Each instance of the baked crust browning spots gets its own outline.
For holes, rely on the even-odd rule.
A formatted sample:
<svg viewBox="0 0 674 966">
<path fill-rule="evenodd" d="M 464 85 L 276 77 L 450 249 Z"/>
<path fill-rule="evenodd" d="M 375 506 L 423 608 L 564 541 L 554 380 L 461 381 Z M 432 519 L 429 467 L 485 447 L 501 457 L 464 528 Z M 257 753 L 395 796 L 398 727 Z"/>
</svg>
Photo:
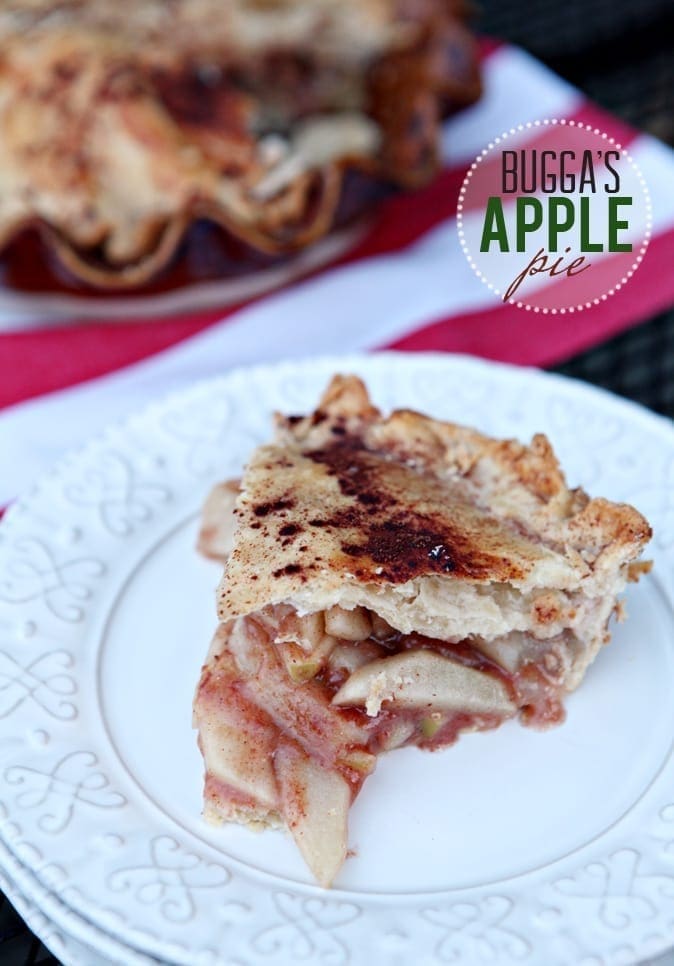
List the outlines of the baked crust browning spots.
<svg viewBox="0 0 674 966">
<path fill-rule="evenodd" d="M 391 607 L 396 589 L 409 584 L 413 593 L 402 595 L 400 606 L 414 614 L 423 608 L 420 582 L 430 595 L 452 592 L 461 584 L 505 585 L 506 594 L 537 590 L 527 604 L 525 620 L 548 638 L 559 624 L 582 619 L 568 600 L 545 599 L 544 588 L 587 587 L 592 597 L 620 570 L 620 577 L 639 577 L 641 567 L 630 568 L 650 530 L 638 511 L 568 489 L 549 444 L 540 436 L 530 445 L 487 437 L 472 429 L 430 419 L 410 410 L 399 410 L 386 417 L 373 407 L 361 382 L 354 377 L 335 377 L 317 407 L 322 417 L 315 422 L 310 414 L 291 420 L 277 415 L 277 437 L 256 452 L 248 466 L 241 498 L 238 535 L 219 590 L 219 613 L 223 619 L 248 613 L 276 600 L 323 601 L 358 590 L 365 598 L 378 593 Z M 433 615 L 443 634 L 462 621 L 461 615 Z M 281 572 L 286 565 L 299 565 L 300 571 Z M 301 526 L 301 537 L 283 528 Z M 260 575 L 255 584 L 247 579 L 252 572 Z"/>
<path fill-rule="evenodd" d="M 283 537 L 289 537 L 294 536 L 301 532 L 302 532 L 302 528 L 296 524 L 284 524 L 279 530 L 279 535 Z"/>
<path fill-rule="evenodd" d="M 291 545 L 299 534 L 303 532 L 303 527 L 298 524 L 292 523 L 286 523 L 281 526 L 278 532 L 280 540 L 280 544 L 282 548 L 286 548 Z"/>
<path fill-rule="evenodd" d="M 283 576 L 300 575 L 302 580 L 306 580 L 306 575 L 303 571 L 302 565 L 298 563 L 290 563 L 274 571 L 272 575 L 275 579 Z"/>
<path fill-rule="evenodd" d="M 341 541 L 341 550 L 348 557 L 371 562 L 375 567 L 360 566 L 356 575 L 361 576 L 371 569 L 373 579 L 383 582 L 403 583 L 421 575 L 434 573 L 474 579 L 489 578 L 493 573 L 495 565 L 510 578 L 522 577 L 522 571 L 506 558 L 484 547 L 477 547 L 473 538 L 448 521 L 445 508 L 438 503 L 438 512 L 410 509 L 406 483 L 419 486 L 419 475 L 414 469 L 392 460 L 385 455 L 368 450 L 359 436 L 349 435 L 323 448 L 306 452 L 304 456 L 324 466 L 328 475 L 336 478 L 342 495 L 353 499 L 352 505 L 338 510 L 328 517 L 310 519 L 309 525 L 315 527 L 356 530 L 361 538 Z M 423 490 L 422 498 L 437 497 L 437 492 Z"/>
<path fill-rule="evenodd" d="M 627 565 L 627 578 L 629 582 L 636 583 L 642 575 L 646 575 L 650 573 L 653 567 L 653 561 L 648 560 L 646 561 L 635 561 Z"/>
<path fill-rule="evenodd" d="M 446 533 L 424 526 L 424 518 L 406 513 L 398 513 L 383 523 L 374 522 L 368 527 L 365 544 L 342 544 L 342 550 L 348 555 L 354 557 L 369 557 L 382 568 L 376 570 L 381 578 L 391 582 L 404 582 L 423 572 L 433 571 L 446 574 L 453 573 L 458 567 L 451 552 L 445 544 Z"/>
<path fill-rule="evenodd" d="M 270 503 L 259 503 L 253 510 L 256 517 L 265 517 L 272 513 L 279 512 L 293 508 L 295 504 L 292 499 L 280 499 Z"/>
<path fill-rule="evenodd" d="M 548 591 L 537 596 L 533 602 L 532 607 L 532 618 L 536 623 L 544 626 L 548 624 L 553 624 L 563 618 L 562 607 L 562 602 L 554 591 Z"/>
</svg>

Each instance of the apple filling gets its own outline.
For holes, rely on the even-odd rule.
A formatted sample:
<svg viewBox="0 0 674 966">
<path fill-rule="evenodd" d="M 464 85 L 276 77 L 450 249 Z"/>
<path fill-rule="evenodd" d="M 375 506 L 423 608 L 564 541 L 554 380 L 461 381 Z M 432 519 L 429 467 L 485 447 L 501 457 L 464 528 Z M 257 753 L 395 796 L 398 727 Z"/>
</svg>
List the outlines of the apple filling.
<svg viewBox="0 0 674 966">
<path fill-rule="evenodd" d="M 329 885 L 345 857 L 348 809 L 380 753 L 410 744 L 432 750 L 453 744 L 463 732 L 492 729 L 518 713 L 526 724 L 544 726 L 561 722 L 564 636 L 536 643 L 540 658 L 535 664 L 528 655 L 526 634 L 511 633 L 503 646 L 509 656 L 507 669 L 495 660 L 493 643 L 488 654 L 477 641 L 446 642 L 415 633 L 403 635 L 375 613 L 359 606 L 350 611 L 338 606 L 302 617 L 289 605 L 276 605 L 220 625 L 200 680 L 194 714 L 207 769 L 205 788 L 206 817 L 213 821 L 232 820 L 288 826 L 318 881 Z"/>
<path fill-rule="evenodd" d="M 226 565 L 217 593 L 218 629 L 197 691 L 195 717 L 206 767 L 206 814 L 210 819 L 287 826 L 320 884 L 330 885 L 346 856 L 348 808 L 382 752 L 411 745 L 432 750 L 452 745 L 463 732 L 489 730 L 516 716 L 527 726 L 548 727 L 564 720 L 563 697 L 579 685 L 591 663 L 609 638 L 610 615 L 623 616 L 619 594 L 649 566 L 638 559 L 651 534 L 647 520 L 634 508 L 569 488 L 547 438 L 538 434 L 529 445 L 487 437 L 473 430 L 402 409 L 384 417 L 356 377 L 337 375 L 331 381 L 313 414 L 277 417 L 275 438 L 253 452 L 239 483 L 224 484 L 214 490 L 205 506 L 199 545 L 202 552 Z"/>
<path fill-rule="evenodd" d="M 455 642 L 444 641 L 417 633 L 405 634 L 393 628 L 381 616 L 360 606 L 349 611 L 339 606 L 301 618 L 286 604 L 261 611 L 256 618 L 264 622 L 291 679 L 298 684 L 315 679 L 329 692 L 334 706 L 362 708 L 369 717 L 378 717 L 382 710 L 396 713 L 413 711 L 421 723 L 428 707 L 441 728 L 428 723 L 410 736 L 409 744 L 438 735 L 437 746 L 451 743 L 462 729 L 445 729 L 455 716 L 473 713 L 507 717 L 519 710 L 528 724 L 542 726 L 561 722 L 564 714 L 561 702 L 561 684 L 570 659 L 574 635 L 568 631 L 541 642 L 528 634 L 516 631 L 488 643 L 480 638 Z"/>
</svg>

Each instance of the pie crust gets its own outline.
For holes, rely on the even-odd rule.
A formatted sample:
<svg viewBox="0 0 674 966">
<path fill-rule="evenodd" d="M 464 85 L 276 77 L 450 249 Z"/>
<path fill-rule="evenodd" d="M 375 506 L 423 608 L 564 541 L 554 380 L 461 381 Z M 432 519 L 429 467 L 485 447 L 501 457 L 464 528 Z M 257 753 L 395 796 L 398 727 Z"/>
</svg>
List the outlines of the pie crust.
<svg viewBox="0 0 674 966">
<path fill-rule="evenodd" d="M 254 451 L 241 481 L 216 489 L 207 502 L 200 542 L 203 551 L 227 564 L 218 592 L 218 627 L 195 697 L 195 720 L 206 765 L 205 814 L 208 819 L 288 826 L 319 883 L 329 886 L 347 854 L 347 809 L 382 752 L 410 744 L 432 750 L 452 744 L 464 731 L 487 730 L 517 715 L 524 724 L 545 728 L 564 720 L 564 696 L 578 686 L 601 647 L 608 642 L 610 616 L 623 617 L 619 593 L 649 567 L 638 559 L 652 531 L 638 510 L 569 488 L 546 436 L 536 435 L 528 447 L 403 409 L 382 417 L 355 376 L 335 376 L 312 415 L 277 416 L 275 441 Z"/>
</svg>

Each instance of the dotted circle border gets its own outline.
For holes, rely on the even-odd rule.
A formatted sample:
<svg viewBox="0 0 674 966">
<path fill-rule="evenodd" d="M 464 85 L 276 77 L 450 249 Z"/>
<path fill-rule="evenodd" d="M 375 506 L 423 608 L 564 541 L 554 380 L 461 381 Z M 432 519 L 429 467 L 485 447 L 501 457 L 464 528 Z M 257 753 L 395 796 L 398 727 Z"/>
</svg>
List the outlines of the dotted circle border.
<svg viewBox="0 0 674 966">
<path fill-rule="evenodd" d="M 649 244 L 652 233 L 652 206 L 647 184 L 640 169 L 628 151 L 617 141 L 598 128 L 572 119 L 547 118 L 518 124 L 493 139 L 480 153 L 467 171 L 460 190 L 457 207 L 457 227 L 459 240 L 466 259 L 476 275 L 494 294 L 501 296 L 501 291 L 491 284 L 475 263 L 466 244 L 463 226 L 463 209 L 466 192 L 472 176 L 478 165 L 496 146 L 509 137 L 529 129 L 548 126 L 564 126 L 580 128 L 600 137 L 616 148 L 629 163 L 636 175 L 644 194 L 646 206 L 646 229 L 642 243 L 637 256 L 623 278 L 604 294 L 584 303 L 560 308 L 552 308 L 529 305 L 521 300 L 509 299 L 507 304 L 536 313 L 562 315 L 579 311 L 601 304 L 621 289 L 634 274 L 643 260 Z"/>
</svg>

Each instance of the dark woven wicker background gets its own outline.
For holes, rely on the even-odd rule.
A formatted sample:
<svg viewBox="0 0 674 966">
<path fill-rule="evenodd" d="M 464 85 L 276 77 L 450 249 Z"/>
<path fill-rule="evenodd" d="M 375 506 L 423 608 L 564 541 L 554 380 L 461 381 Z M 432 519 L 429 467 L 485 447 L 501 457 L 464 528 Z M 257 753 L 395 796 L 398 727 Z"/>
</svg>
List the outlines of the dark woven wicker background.
<svg viewBox="0 0 674 966">
<path fill-rule="evenodd" d="M 520 44 L 588 94 L 592 99 L 633 125 L 674 145 L 674 0 L 481 0 L 478 24 L 480 31 Z M 554 367 L 557 371 L 592 382 L 635 400 L 659 412 L 674 417 L 674 306 L 671 310 L 594 349 Z M 58 961 L 31 935 L 10 905 L 0 897 L 0 966 L 58 966 Z"/>
<path fill-rule="evenodd" d="M 0 893 L 0 963 L 4 966 L 33 966 L 37 964 L 41 966 L 60 966 L 59 962 L 30 932 L 6 899 Z"/>
</svg>

